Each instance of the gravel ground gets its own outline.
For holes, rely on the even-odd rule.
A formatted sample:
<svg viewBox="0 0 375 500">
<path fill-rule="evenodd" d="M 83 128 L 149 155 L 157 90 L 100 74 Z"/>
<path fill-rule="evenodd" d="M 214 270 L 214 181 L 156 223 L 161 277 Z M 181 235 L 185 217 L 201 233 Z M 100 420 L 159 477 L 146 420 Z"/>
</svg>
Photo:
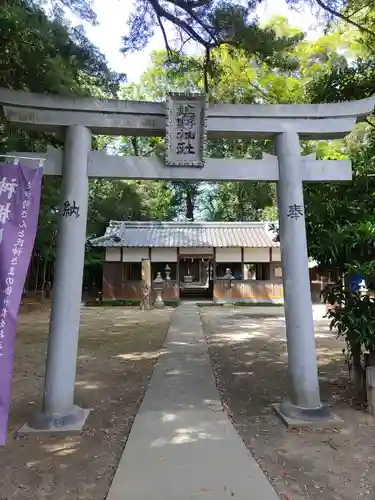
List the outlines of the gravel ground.
<svg viewBox="0 0 375 500">
<path fill-rule="evenodd" d="M 273 484 L 282 499 L 287 500 L 317 499 L 322 500 L 354 500 L 375 499 L 375 420 L 365 413 L 354 408 L 342 351 L 343 346 L 328 329 L 326 321 L 316 322 L 317 352 L 321 385 L 322 399 L 333 404 L 335 412 L 346 422 L 342 430 L 310 431 L 288 431 L 273 413 L 271 403 L 280 401 L 288 393 L 289 385 L 287 378 L 287 360 L 284 319 L 280 317 L 254 317 L 249 309 L 202 308 L 201 315 L 218 386 L 223 402 L 237 430 Z"/>
<path fill-rule="evenodd" d="M 0 449 L 0 500 L 57 500 L 104 500 L 106 496 L 136 413 L 145 393 L 155 364 L 163 344 L 170 321 L 172 310 L 143 312 L 129 308 L 87 308 L 83 310 L 82 318 L 76 382 L 76 401 L 80 406 L 93 409 L 81 436 L 67 437 L 29 436 L 15 439 L 15 431 L 23 424 L 34 407 L 40 403 L 43 381 L 44 361 L 49 320 L 49 307 L 27 305 L 22 308 L 18 329 L 14 370 L 12 404 L 7 445 Z"/>
</svg>

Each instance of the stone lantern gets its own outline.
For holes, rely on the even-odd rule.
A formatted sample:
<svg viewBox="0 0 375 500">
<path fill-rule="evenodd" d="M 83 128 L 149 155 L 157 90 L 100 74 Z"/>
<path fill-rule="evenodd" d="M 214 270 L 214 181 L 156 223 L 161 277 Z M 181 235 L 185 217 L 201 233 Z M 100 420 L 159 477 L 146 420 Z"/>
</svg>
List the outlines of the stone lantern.
<svg viewBox="0 0 375 500">
<path fill-rule="evenodd" d="M 167 281 L 171 280 L 171 269 L 169 265 L 167 264 L 166 263 L 165 270 L 165 280 Z"/>
<path fill-rule="evenodd" d="M 158 271 L 157 276 L 153 282 L 153 288 L 156 292 L 156 298 L 154 303 L 154 307 L 157 308 L 163 308 L 164 306 L 164 302 L 162 297 L 165 285 L 165 281 L 162 277 L 160 271 L 159 273 Z"/>
<path fill-rule="evenodd" d="M 232 290 L 232 281 L 234 277 L 231 272 L 231 268 L 227 268 L 225 272 L 225 274 L 223 278 L 224 280 L 225 290 L 224 303 L 224 307 L 232 307 L 233 305 Z"/>
<path fill-rule="evenodd" d="M 231 282 L 234 278 L 234 277 L 231 272 L 231 270 L 232 269 L 228 268 L 225 270 L 225 274 L 223 278 L 226 282 L 226 287 L 231 287 Z"/>
</svg>

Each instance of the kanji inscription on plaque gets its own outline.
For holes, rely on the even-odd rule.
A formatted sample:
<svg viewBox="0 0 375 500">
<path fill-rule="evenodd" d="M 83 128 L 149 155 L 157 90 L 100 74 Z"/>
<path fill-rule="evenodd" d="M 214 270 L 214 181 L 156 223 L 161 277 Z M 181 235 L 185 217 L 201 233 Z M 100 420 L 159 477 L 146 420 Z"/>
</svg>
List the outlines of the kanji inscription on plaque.
<svg viewBox="0 0 375 500">
<path fill-rule="evenodd" d="M 166 166 L 183 166 L 204 167 L 204 154 L 206 142 L 205 96 L 197 94 L 169 93 L 167 101 L 166 149 Z"/>
</svg>

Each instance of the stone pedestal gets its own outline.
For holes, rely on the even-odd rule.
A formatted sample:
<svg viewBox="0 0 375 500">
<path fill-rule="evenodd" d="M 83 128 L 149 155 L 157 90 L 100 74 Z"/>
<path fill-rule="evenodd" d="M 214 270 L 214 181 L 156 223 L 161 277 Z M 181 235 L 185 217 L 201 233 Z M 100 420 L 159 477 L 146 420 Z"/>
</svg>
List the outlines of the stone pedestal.
<svg viewBox="0 0 375 500">
<path fill-rule="evenodd" d="M 224 297 L 224 302 L 223 306 L 226 307 L 233 307 L 233 299 L 232 286 L 230 283 L 229 288 L 226 289 Z"/>
</svg>

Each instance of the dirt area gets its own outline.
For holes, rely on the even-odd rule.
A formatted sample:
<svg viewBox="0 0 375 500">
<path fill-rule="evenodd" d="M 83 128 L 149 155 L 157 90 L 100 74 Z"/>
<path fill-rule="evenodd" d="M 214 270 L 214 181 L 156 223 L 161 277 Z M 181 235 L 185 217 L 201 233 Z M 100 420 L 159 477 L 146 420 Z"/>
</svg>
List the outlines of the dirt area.
<svg viewBox="0 0 375 500">
<path fill-rule="evenodd" d="M 85 408 L 93 408 L 82 435 L 71 437 L 31 436 L 16 438 L 14 433 L 26 420 L 31 411 L 39 404 L 43 383 L 44 361 L 49 320 L 49 308 L 24 304 L 20 317 L 17 340 L 13 382 L 12 408 L 9 425 L 10 429 L 7 445 L 0 449 L 0 499 L 57 500 L 103 500 L 107 493 L 137 410 L 147 388 L 154 365 L 164 341 L 169 324 L 172 310 L 144 312 L 128 308 L 83 308 L 77 370 L 76 403 Z"/>
<path fill-rule="evenodd" d="M 335 412 L 345 420 L 345 426 L 342 430 L 310 431 L 288 431 L 273 413 L 271 403 L 280 401 L 288 393 L 287 360 L 284 319 L 275 317 L 254 317 L 250 310 L 239 309 L 203 308 L 201 314 L 218 385 L 224 405 L 230 415 L 237 430 L 269 478 L 283 500 L 317 499 L 322 500 L 345 500 L 374 499 L 375 483 L 375 419 L 365 413 L 354 408 L 348 383 L 348 377 L 342 353 L 342 345 L 329 331 L 326 321 L 316 322 L 318 360 L 323 400 L 332 402 Z"/>
</svg>

